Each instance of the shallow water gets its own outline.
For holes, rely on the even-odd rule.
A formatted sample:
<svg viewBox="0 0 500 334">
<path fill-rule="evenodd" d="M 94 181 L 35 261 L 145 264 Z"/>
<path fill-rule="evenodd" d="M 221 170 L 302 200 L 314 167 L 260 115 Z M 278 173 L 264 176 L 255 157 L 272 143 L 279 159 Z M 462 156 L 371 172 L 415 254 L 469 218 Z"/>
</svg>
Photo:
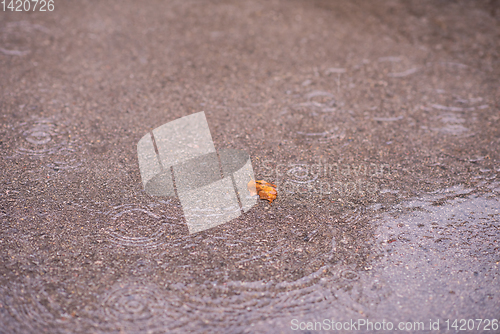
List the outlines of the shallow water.
<svg viewBox="0 0 500 334">
<path fill-rule="evenodd" d="M 54 13 L 0 13 L 0 148 L 0 333 L 312 333 L 306 322 L 362 320 L 376 322 L 424 322 L 426 331 L 436 321 L 441 332 L 447 330 L 446 319 L 495 319 L 499 315 L 500 154 L 498 94 L 498 64 L 493 41 L 498 34 L 495 15 L 483 3 L 383 2 L 362 5 L 349 1 L 296 1 L 293 7 L 278 1 L 233 2 L 192 0 L 161 2 L 58 2 Z M 246 212 L 227 223 L 190 235 L 179 198 L 150 195 L 143 188 L 136 144 L 148 132 L 174 120 L 204 110 L 214 145 L 220 153 L 225 149 L 248 153 L 255 177 L 278 185 L 278 197 L 272 204 L 262 200 Z M 207 208 L 192 206 L 192 215 L 206 214 Z"/>
<path fill-rule="evenodd" d="M 270 245 L 268 240 L 258 240 L 250 227 L 245 233 L 209 233 L 202 237 L 197 235 L 172 238 L 173 220 L 162 211 L 171 203 L 159 203 L 148 208 L 121 206 L 103 214 L 110 231 L 98 235 L 101 252 L 106 254 L 103 260 L 94 260 L 83 250 L 65 250 L 73 261 L 72 268 L 59 267 L 35 249 L 22 260 L 6 261 L 12 277 L 2 287 L 1 299 L 3 323 L 7 331 L 38 331 L 71 333 L 77 331 L 116 332 L 177 332 L 194 331 L 215 332 L 221 328 L 233 332 L 268 332 L 268 325 L 287 332 L 292 318 L 302 321 L 322 321 L 333 317 L 337 321 L 362 318 L 375 320 L 408 321 L 408 314 L 416 320 L 474 317 L 479 313 L 485 318 L 493 318 L 497 315 L 499 274 L 500 203 L 498 194 L 491 192 L 477 194 L 471 189 L 453 187 L 410 199 L 389 208 L 375 207 L 361 215 L 344 216 L 341 220 L 352 228 L 358 227 L 360 222 L 373 226 L 374 239 L 365 241 L 371 244 L 365 269 L 338 263 L 325 264 L 300 278 L 288 280 L 265 278 L 256 281 L 229 277 L 231 272 L 248 264 L 268 258 L 267 266 L 291 249 L 278 240 Z M 207 261 L 208 248 L 236 249 L 221 261 L 233 261 L 236 268 L 205 265 L 205 270 L 199 273 L 199 261 Z M 343 247 L 360 247 L 359 241 L 339 234 L 332 238 L 327 251 L 329 260 Z M 141 223 L 137 235 L 128 223 Z M 171 258 L 174 254 L 179 257 L 193 255 L 191 261 Z M 265 235 L 272 239 L 277 232 L 271 227 Z M 58 275 L 57 271 L 69 269 L 71 275 Z M 38 239 L 45 235 L 35 234 Z M 120 253 L 127 256 L 120 259 Z"/>
</svg>

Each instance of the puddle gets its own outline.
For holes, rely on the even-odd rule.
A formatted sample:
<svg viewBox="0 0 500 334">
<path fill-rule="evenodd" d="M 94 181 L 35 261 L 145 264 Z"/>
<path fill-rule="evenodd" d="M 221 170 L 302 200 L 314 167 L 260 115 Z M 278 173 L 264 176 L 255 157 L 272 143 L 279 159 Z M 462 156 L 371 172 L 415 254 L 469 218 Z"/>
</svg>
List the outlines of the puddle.
<svg viewBox="0 0 500 334">
<path fill-rule="evenodd" d="M 445 319 L 492 319 L 499 316 L 500 195 L 496 85 L 489 40 L 496 33 L 480 28 L 494 21 L 483 9 L 459 3 L 445 11 L 428 5 L 409 8 L 400 1 L 384 6 L 362 6 L 354 2 L 304 1 L 284 9 L 281 2 L 192 4 L 178 1 L 149 6 L 135 2 L 109 8 L 103 2 L 61 7 L 49 16 L 36 14 L 28 21 L 0 22 L 0 60 L 6 64 L 1 80 L 6 89 L 1 96 L 3 176 L 0 192 L 0 333 L 309 333 L 313 330 L 293 330 L 293 321 L 352 320 L 425 322 L 441 320 L 438 332 L 444 332 Z M 169 189 L 152 197 L 144 190 L 137 144 L 149 130 L 188 114 L 206 110 L 213 145 L 248 152 L 256 177 L 277 185 L 279 197 L 272 203 L 260 200 L 246 212 L 237 205 L 227 206 L 231 221 L 190 235 L 178 188 L 194 186 L 187 176 L 207 169 L 197 162 L 184 165 Z M 174 129 L 148 142 L 148 154 L 177 156 L 171 143 L 177 143 L 181 155 L 192 143 L 168 140 Z M 201 189 L 189 211 L 193 220 L 209 216 L 201 204 L 224 199 L 223 187 L 210 193 Z M 232 191 L 231 196 L 244 208 L 245 193 Z M 163 174 L 153 173 L 154 183 L 163 191 Z M 214 162 L 211 174 L 228 175 Z M 195 183 L 203 186 L 208 179 L 200 172 Z M 359 22 L 382 22 L 367 30 Z M 87 20 L 96 9 L 105 16 Z M 67 22 L 61 31 L 54 22 Z"/>
<path fill-rule="evenodd" d="M 498 186 L 493 177 L 484 188 L 492 191 L 484 194 L 471 186 L 455 185 L 408 198 L 404 191 L 387 183 L 369 183 L 370 178 L 388 179 L 395 176 L 381 164 L 319 162 L 283 164 L 273 177 L 283 186 L 277 203 L 260 203 L 237 219 L 201 233 L 190 234 L 176 199 L 153 200 L 141 191 L 139 176 L 129 176 L 122 167 L 120 177 L 105 173 L 112 168 L 104 163 L 91 170 L 103 195 L 99 202 L 86 187 L 67 198 L 40 202 L 28 196 L 29 203 L 3 207 L 0 217 L 8 237 L 3 241 L 8 277 L 1 278 L 0 316 L 4 332 L 59 332 L 63 333 L 166 332 L 268 332 L 269 328 L 288 332 L 292 319 L 364 319 L 400 321 L 445 318 L 453 315 L 476 317 L 479 313 L 492 318 L 499 297 L 497 291 L 499 271 L 500 209 Z M 46 119 L 36 119 L 22 124 L 16 158 L 35 157 L 48 167 L 62 170 L 75 177 L 79 160 L 69 146 L 69 134 L 64 127 Z M 104 191 L 112 188 L 111 182 L 135 178 L 137 188 L 119 188 L 120 193 L 109 196 Z M 325 132 L 313 129 L 295 134 L 307 138 L 329 137 L 340 128 Z M 439 119 L 442 123 L 464 125 L 463 118 L 453 113 L 442 113 Z M 356 198 L 370 197 L 365 208 Z M 482 156 L 467 162 L 480 163 L 489 159 Z M 314 98 L 331 97 L 319 92 Z M 41 206 L 38 211 L 29 209 L 31 205 Z M 384 198 L 393 198 L 392 202 L 378 201 Z"/>
<path fill-rule="evenodd" d="M 340 262 L 326 263 L 310 273 L 292 280 L 263 279 L 255 281 L 232 279 L 212 279 L 205 273 L 206 281 L 190 276 L 200 268 L 195 264 L 178 258 L 176 267 L 169 267 L 168 254 L 178 257 L 187 256 L 183 249 L 189 250 L 198 259 L 203 258 L 200 241 L 205 240 L 216 249 L 221 247 L 220 241 L 238 252 L 224 256 L 240 267 L 263 260 L 277 261 L 275 256 L 287 251 L 284 243 L 266 251 L 259 250 L 268 240 L 254 239 L 246 241 L 241 232 L 209 237 L 189 236 L 163 243 L 170 231 L 166 228 L 166 204 L 141 207 L 129 205 L 119 206 L 106 213 L 107 222 L 113 225 L 110 241 L 119 245 L 145 250 L 161 251 L 153 261 L 138 259 L 124 265 L 134 269 L 135 280 L 119 280 L 106 290 L 98 286 L 88 289 L 83 288 L 88 278 L 68 278 L 62 281 L 49 277 L 35 280 L 28 278 L 2 286 L 1 314 L 8 328 L 25 328 L 30 331 L 44 331 L 55 329 L 62 333 L 91 331 L 106 333 L 121 331 L 130 332 L 145 331 L 153 333 L 168 330 L 172 332 L 199 331 L 210 332 L 222 329 L 235 332 L 252 331 L 265 333 L 264 323 L 286 331 L 292 319 L 327 318 L 335 317 L 338 321 L 353 318 L 397 321 L 445 318 L 456 312 L 462 317 L 474 317 L 479 311 L 485 317 L 494 317 L 498 299 L 500 220 L 500 199 L 490 194 L 475 194 L 472 189 L 456 186 L 413 198 L 383 211 L 379 205 L 374 216 L 365 222 L 376 227 L 374 233 L 369 252 L 370 260 L 363 269 L 342 265 L 344 255 L 340 249 L 359 245 L 346 236 L 337 235 L 330 241 L 329 261 L 340 255 Z M 339 220 L 353 228 L 366 218 L 355 215 Z M 122 227 L 135 221 L 146 222 L 150 219 L 152 224 Z M 109 264 L 105 266 L 98 261 L 94 265 L 111 274 Z M 308 236 L 314 243 L 315 231 Z"/>
<path fill-rule="evenodd" d="M 499 258 L 498 254 L 500 235 L 500 202 L 498 197 L 470 194 L 471 190 L 459 187 L 445 189 L 441 192 L 416 198 L 402 204 L 400 209 L 387 212 L 377 221 L 381 224 L 377 232 L 377 242 L 383 246 L 386 255 L 366 276 L 382 280 L 391 287 L 393 298 L 377 306 L 378 312 L 390 314 L 390 309 L 400 314 L 406 310 L 409 314 L 414 305 L 419 305 L 419 311 L 411 313 L 413 319 L 418 315 L 421 319 L 449 317 L 453 314 L 460 314 L 461 318 L 471 317 L 479 312 L 484 317 L 495 317 L 495 309 L 498 302 Z"/>
</svg>

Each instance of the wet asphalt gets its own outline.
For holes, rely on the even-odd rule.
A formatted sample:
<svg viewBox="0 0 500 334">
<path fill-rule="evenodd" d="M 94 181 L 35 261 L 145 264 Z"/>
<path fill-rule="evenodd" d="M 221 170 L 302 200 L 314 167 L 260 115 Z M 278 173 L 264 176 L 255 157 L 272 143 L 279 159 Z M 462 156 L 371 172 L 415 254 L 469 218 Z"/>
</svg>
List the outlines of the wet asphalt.
<svg viewBox="0 0 500 334">
<path fill-rule="evenodd" d="M 374 332 L 363 323 L 403 325 L 404 332 L 496 332 L 500 313 L 500 164 L 499 1 L 206 1 L 57 1 L 52 12 L 0 12 L 0 333 L 301 333 L 332 332 L 325 324 L 355 321 L 358 326 L 341 329 L 345 332 Z M 177 197 L 152 197 L 143 190 L 137 155 L 137 142 L 153 128 L 201 110 L 205 113 L 216 149 L 238 149 L 249 153 L 256 177 L 278 185 L 278 198 L 271 204 L 264 200 L 231 222 L 190 235 Z M 377 332 L 391 332 L 387 326 Z"/>
</svg>

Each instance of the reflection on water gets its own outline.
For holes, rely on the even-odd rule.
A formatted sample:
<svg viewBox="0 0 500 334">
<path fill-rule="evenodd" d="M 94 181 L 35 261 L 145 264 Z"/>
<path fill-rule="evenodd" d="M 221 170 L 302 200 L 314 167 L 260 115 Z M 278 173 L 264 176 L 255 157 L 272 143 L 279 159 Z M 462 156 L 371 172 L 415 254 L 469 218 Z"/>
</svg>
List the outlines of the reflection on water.
<svg viewBox="0 0 500 334">
<path fill-rule="evenodd" d="M 385 257 L 377 265 L 373 275 L 378 275 L 390 284 L 395 293 L 395 298 L 384 304 L 384 308 L 404 309 L 416 304 L 420 305 L 422 317 L 444 317 L 452 304 L 455 311 L 460 311 L 461 317 L 474 316 L 480 309 L 484 315 L 495 316 L 495 304 L 498 310 L 499 261 L 498 254 L 500 235 L 500 202 L 497 196 L 474 194 L 473 190 L 460 187 L 453 187 L 405 202 L 380 217 L 377 239 L 384 247 Z M 447 304 L 446 311 L 439 307 L 443 304 Z M 472 302 L 476 307 L 465 307 Z"/>
</svg>

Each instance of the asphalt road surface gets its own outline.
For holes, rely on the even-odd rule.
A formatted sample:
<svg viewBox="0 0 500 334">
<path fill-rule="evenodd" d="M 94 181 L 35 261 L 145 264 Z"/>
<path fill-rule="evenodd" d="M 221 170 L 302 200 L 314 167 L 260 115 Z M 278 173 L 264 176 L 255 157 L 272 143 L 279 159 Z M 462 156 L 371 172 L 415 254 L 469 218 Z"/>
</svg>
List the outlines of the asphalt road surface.
<svg viewBox="0 0 500 334">
<path fill-rule="evenodd" d="M 40 12 L 41 2 L 14 3 L 14 11 L 0 2 L 0 333 L 316 333 L 340 329 L 345 332 L 427 332 L 496 332 L 500 315 L 500 95 L 499 74 L 500 9 L 498 1 L 329 1 L 325 0 L 253 1 L 58 1 Z M 152 197 L 143 190 L 136 143 L 154 127 L 204 110 L 216 149 L 241 149 L 250 155 L 255 177 L 278 185 L 278 197 L 272 204 L 262 200 L 247 212 L 227 223 L 190 235 L 177 197 Z"/>
</svg>

